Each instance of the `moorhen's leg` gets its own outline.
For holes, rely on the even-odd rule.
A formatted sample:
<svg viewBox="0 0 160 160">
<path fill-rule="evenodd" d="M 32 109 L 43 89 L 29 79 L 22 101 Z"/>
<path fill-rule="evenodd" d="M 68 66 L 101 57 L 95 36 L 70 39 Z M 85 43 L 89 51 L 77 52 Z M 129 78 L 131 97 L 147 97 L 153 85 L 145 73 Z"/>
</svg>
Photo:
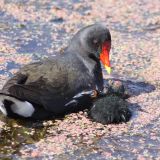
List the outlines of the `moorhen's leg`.
<svg viewBox="0 0 160 160">
<path fill-rule="evenodd" d="M 67 107 L 66 110 L 70 111 L 68 112 L 73 112 L 85 109 L 91 106 L 92 106 L 93 100 L 97 98 L 98 98 L 99 94 L 97 90 L 93 90 L 89 91 L 85 91 L 81 92 L 74 96 L 72 100 L 65 104 L 65 107 Z"/>
<path fill-rule="evenodd" d="M 93 90 L 89 91 L 84 91 L 80 93 L 79 93 L 72 98 L 75 99 L 80 100 L 85 98 L 92 99 L 97 98 L 98 94 L 98 91 L 96 90 Z"/>
</svg>

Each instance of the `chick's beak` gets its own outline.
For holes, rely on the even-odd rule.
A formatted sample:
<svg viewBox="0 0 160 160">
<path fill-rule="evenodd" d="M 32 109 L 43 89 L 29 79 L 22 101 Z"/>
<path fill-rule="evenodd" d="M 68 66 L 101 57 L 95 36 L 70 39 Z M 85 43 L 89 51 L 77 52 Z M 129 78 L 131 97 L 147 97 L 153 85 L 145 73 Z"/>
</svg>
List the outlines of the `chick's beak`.
<svg viewBox="0 0 160 160">
<path fill-rule="evenodd" d="M 109 54 L 111 46 L 111 42 L 107 41 L 108 42 L 104 42 L 102 45 L 102 51 L 100 55 L 100 59 L 108 73 L 109 75 L 111 73 L 111 69 L 110 65 Z"/>
</svg>

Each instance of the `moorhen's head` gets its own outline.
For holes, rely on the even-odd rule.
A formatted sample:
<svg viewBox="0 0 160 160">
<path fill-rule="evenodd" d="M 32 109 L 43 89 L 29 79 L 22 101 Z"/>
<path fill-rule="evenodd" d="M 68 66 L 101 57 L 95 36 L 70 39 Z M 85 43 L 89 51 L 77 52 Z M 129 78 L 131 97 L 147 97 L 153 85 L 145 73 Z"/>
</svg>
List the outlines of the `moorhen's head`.
<svg viewBox="0 0 160 160">
<path fill-rule="evenodd" d="M 111 48 L 111 35 L 109 31 L 105 25 L 103 24 L 101 24 L 97 23 L 99 24 L 94 24 L 86 27 L 80 30 L 73 38 L 71 42 L 71 44 L 73 44 L 82 51 L 81 53 L 86 55 L 93 59 L 97 60 L 98 61 L 100 60 L 109 74 L 110 74 L 111 70 L 109 57 L 109 53 Z M 78 41 L 78 45 L 77 47 L 77 43 Z"/>
</svg>

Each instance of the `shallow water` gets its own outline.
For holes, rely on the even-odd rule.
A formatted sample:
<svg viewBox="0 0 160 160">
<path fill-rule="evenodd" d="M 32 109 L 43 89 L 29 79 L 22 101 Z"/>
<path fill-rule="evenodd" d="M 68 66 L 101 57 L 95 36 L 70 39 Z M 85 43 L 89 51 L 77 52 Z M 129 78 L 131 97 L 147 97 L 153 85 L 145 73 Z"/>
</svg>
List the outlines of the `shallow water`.
<svg viewBox="0 0 160 160">
<path fill-rule="evenodd" d="M 11 157 L 16 159 L 16 158 L 22 154 L 18 152 L 23 148 L 28 148 L 32 149 L 36 148 L 33 144 L 45 138 L 49 135 L 49 132 L 47 132 L 47 129 L 53 125 L 54 125 L 54 121 L 50 121 L 52 125 L 44 125 L 46 121 L 38 121 L 16 120 L 11 119 L 1 116 L 1 121 L 6 123 L 5 124 L 1 130 L 0 139 L 0 148 L 1 158 L 4 157 Z M 146 130 L 151 129 L 156 126 L 152 124 L 145 127 L 143 129 L 139 130 L 139 133 L 131 135 L 127 133 L 127 134 L 112 137 L 102 138 L 98 140 L 95 138 L 96 144 L 95 142 L 95 147 L 100 146 L 98 148 L 104 149 L 104 150 L 109 152 L 110 148 L 106 147 L 112 145 L 117 147 L 116 151 L 117 152 L 113 151 L 112 155 L 116 157 L 119 155 L 128 159 L 132 153 L 131 153 L 125 149 L 119 149 L 123 146 L 134 148 L 141 147 L 141 140 L 145 138 L 147 139 L 147 143 L 152 146 L 154 147 L 158 145 L 159 145 L 159 143 L 148 138 L 148 135 L 146 136 L 143 135 L 143 132 L 148 131 Z M 142 93 L 147 93 L 152 92 L 156 88 L 152 85 L 141 82 L 135 82 L 131 81 L 119 80 L 116 79 L 116 81 L 121 81 L 124 85 L 126 89 L 128 94 L 132 96 L 138 95 Z M 130 108 L 132 111 L 132 119 L 136 119 L 137 115 L 136 111 L 141 110 L 140 106 L 134 104 L 130 104 Z M 83 147 L 77 151 L 76 150 L 78 157 L 81 153 L 82 155 Z M 89 159 L 100 155 L 92 155 L 92 154 L 86 159 Z M 151 153 L 149 154 L 155 154 L 154 152 L 150 151 Z M 134 157 L 135 158 L 137 156 L 133 156 L 132 158 Z M 116 146 L 119 144 L 119 147 Z M 76 158 L 75 156 L 73 159 Z M 143 150 L 143 148 L 140 149 Z"/>
<path fill-rule="evenodd" d="M 26 121 L 22 120 L 15 120 L 6 118 L 2 116 L 1 117 L 1 121 L 5 122 L 6 123 L 2 130 L 1 129 L 0 140 L 0 148 L 1 158 L 6 155 L 14 156 L 14 154 L 18 154 L 21 147 L 26 145 L 27 144 L 33 144 L 43 138 L 44 138 L 47 132 L 47 127 L 42 125 L 40 122 L 35 122 L 37 123 L 31 122 Z"/>
</svg>

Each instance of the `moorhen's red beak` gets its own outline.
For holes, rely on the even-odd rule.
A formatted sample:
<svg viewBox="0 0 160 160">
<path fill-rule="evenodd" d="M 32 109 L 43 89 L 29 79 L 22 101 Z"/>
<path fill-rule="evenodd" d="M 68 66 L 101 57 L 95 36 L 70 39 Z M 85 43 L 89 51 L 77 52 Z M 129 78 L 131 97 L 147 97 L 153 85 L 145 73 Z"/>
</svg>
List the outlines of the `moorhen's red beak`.
<svg viewBox="0 0 160 160">
<path fill-rule="evenodd" d="M 111 42 L 109 41 L 107 41 L 103 43 L 102 46 L 102 51 L 100 55 L 100 59 L 108 73 L 109 75 L 111 73 L 111 69 L 110 65 L 109 54 L 111 46 Z"/>
</svg>

